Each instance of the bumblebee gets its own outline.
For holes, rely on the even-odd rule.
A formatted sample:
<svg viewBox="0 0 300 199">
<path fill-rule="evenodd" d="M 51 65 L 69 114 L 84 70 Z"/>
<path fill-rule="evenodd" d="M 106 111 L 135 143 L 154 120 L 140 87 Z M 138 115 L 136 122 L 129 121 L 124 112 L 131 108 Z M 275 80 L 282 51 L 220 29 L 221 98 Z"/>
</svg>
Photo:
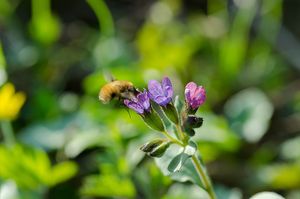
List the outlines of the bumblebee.
<svg viewBox="0 0 300 199">
<path fill-rule="evenodd" d="M 137 91 L 131 82 L 123 80 L 114 80 L 104 85 L 101 89 L 99 93 L 99 100 L 103 102 L 105 104 L 109 102 L 114 98 L 123 99 L 132 99 Z"/>
</svg>

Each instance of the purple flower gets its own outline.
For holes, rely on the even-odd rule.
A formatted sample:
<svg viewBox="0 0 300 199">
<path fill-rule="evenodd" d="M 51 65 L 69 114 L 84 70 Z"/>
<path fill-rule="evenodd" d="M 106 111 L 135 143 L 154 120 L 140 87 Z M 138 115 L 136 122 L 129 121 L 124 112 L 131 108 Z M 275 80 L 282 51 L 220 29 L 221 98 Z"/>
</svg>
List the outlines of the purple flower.
<svg viewBox="0 0 300 199">
<path fill-rule="evenodd" d="M 201 86 L 197 86 L 197 84 L 193 82 L 189 82 L 186 86 L 185 89 L 185 96 L 186 102 L 187 102 L 189 107 L 190 107 L 194 110 L 196 109 L 205 102 L 206 98 L 206 93 L 205 89 Z"/>
<path fill-rule="evenodd" d="M 167 77 L 163 78 L 161 85 L 159 82 L 155 80 L 150 80 L 148 84 L 149 96 L 153 101 L 162 106 L 164 106 L 168 104 L 172 99 L 173 94 L 173 90 L 171 82 L 169 78 Z"/>
<path fill-rule="evenodd" d="M 146 90 L 144 90 L 144 92 L 137 94 L 136 98 L 131 99 L 131 100 L 126 99 L 125 98 L 124 103 L 127 107 L 132 109 L 139 114 L 143 114 L 145 111 L 149 112 L 150 110 L 150 100 L 148 94 Z"/>
</svg>

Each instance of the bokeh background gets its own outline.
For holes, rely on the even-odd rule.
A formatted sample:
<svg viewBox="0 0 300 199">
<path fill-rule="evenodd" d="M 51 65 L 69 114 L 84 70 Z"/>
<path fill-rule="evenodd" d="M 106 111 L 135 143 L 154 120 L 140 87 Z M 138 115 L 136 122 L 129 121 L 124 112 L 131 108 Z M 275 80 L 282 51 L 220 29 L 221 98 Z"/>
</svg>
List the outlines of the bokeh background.
<svg viewBox="0 0 300 199">
<path fill-rule="evenodd" d="M 183 98 L 183 90 L 186 83 L 193 80 L 207 89 L 207 102 L 197 113 L 204 118 L 204 124 L 194 136 L 220 199 L 238 199 L 247 198 L 259 191 L 274 191 L 290 199 L 300 199 L 300 25 L 300 1 L 294 0 L 162 0 L 158 1 L 126 0 L 0 0 L 0 6 L 0 116 L 1 123 L 0 146 L 0 199 L 31 198 L 109 198 L 182 199 L 197 198 L 199 188 L 188 182 L 179 183 L 163 175 L 153 159 L 145 156 L 138 148 L 157 134 L 146 127 L 138 116 L 116 102 L 104 106 L 98 100 L 98 92 L 105 81 L 104 74 L 110 73 L 116 78 L 133 82 L 139 88 L 146 87 L 148 80 L 167 76 L 171 78 L 176 94 Z"/>
</svg>

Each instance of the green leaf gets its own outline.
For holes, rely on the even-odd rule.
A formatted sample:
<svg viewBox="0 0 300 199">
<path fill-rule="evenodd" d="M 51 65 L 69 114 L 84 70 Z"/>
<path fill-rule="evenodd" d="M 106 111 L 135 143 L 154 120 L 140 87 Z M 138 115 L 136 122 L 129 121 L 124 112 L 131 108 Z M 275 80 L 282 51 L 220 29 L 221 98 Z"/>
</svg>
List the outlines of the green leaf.
<svg viewBox="0 0 300 199">
<path fill-rule="evenodd" d="M 75 174 L 77 170 L 77 166 L 73 163 L 69 162 L 61 163 L 53 167 L 52 167 L 49 159 L 47 155 L 44 151 L 38 149 L 26 147 L 17 144 L 10 148 L 7 148 L 0 145 L 0 178 L 5 179 L 12 179 L 17 183 L 18 187 L 31 190 L 35 190 L 39 187 L 50 187 L 55 185 L 70 178 Z"/>
<path fill-rule="evenodd" d="M 296 189 L 299 187 L 300 181 L 300 166 L 299 161 L 295 161 L 297 162 L 282 163 L 270 164 L 264 166 L 259 169 L 256 176 L 265 186 L 269 186 L 275 189 Z"/>
<path fill-rule="evenodd" d="M 155 162 L 160 169 L 164 175 L 169 176 L 174 180 L 181 182 L 191 181 L 192 182 L 199 185 L 199 186 L 203 187 L 203 186 L 200 180 L 191 160 L 187 154 L 183 155 L 183 159 L 185 157 L 187 158 L 183 165 L 181 167 L 179 171 L 175 172 L 169 172 L 168 167 L 173 159 L 177 156 L 183 152 L 183 148 L 176 145 L 171 145 L 169 148 L 161 158 L 157 158 L 156 157 Z M 174 163 L 175 166 L 172 165 L 173 169 L 177 165 Z M 178 158 L 180 161 L 181 156 L 180 158 Z"/>
<path fill-rule="evenodd" d="M 168 166 L 168 171 L 173 172 L 171 173 L 176 172 L 177 172 L 181 169 L 185 162 L 190 156 L 185 153 L 181 153 L 179 154 L 173 158 L 169 165 Z"/>
<path fill-rule="evenodd" d="M 104 174 L 100 175 L 95 175 L 89 176 L 85 178 L 84 183 L 80 191 L 83 196 L 93 196 L 112 197 L 131 198 L 135 196 L 135 189 L 133 183 L 127 178 L 122 178 L 114 174 Z"/>
<path fill-rule="evenodd" d="M 51 184 L 55 185 L 56 184 L 60 182 L 64 181 L 70 178 L 76 174 L 78 169 L 77 166 L 74 162 L 70 162 L 66 161 L 67 162 L 63 162 L 54 166 L 50 175 L 51 177 Z"/>
</svg>

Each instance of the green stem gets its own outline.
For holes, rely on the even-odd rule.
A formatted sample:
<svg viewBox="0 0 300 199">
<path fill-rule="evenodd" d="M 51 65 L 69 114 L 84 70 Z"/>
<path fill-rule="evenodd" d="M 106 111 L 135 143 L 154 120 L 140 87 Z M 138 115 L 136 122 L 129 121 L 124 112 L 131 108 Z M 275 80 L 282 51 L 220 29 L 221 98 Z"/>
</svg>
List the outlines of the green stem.
<svg viewBox="0 0 300 199">
<path fill-rule="evenodd" d="M 181 141 L 174 138 L 170 135 L 169 134 L 169 133 L 165 131 L 163 132 L 162 132 L 169 140 L 179 145 L 184 147 L 184 145 Z"/>
<path fill-rule="evenodd" d="M 115 33 L 114 26 L 113 18 L 109 9 L 105 3 L 104 0 L 87 0 L 88 3 L 95 13 L 97 17 L 101 30 L 102 34 L 109 37 L 112 36 L 114 36 Z"/>
<path fill-rule="evenodd" d="M 215 194 L 211 183 L 209 177 L 206 172 L 204 167 L 203 167 L 195 154 L 192 157 L 192 161 L 195 168 L 203 184 L 211 199 L 216 199 L 216 195 Z"/>
<path fill-rule="evenodd" d="M 210 199 L 215 199 L 217 198 L 215 193 L 214 192 L 210 179 L 204 167 L 200 162 L 200 161 L 195 153 L 191 158 L 192 158 L 192 160 L 194 167 L 198 174 L 200 179 L 204 186 L 210 197 Z M 167 132 L 166 131 L 162 132 L 169 140 L 183 147 L 185 147 L 187 144 L 188 140 L 186 136 L 182 131 L 179 125 L 176 125 L 177 130 L 178 134 L 179 132 L 180 138 L 179 140 L 175 138 L 174 138 Z"/>
<path fill-rule="evenodd" d="M 186 134 L 181 130 L 180 124 L 178 124 L 176 125 L 177 131 L 178 131 L 180 136 L 180 140 L 184 141 L 182 142 L 185 143 L 186 146 L 188 143 L 188 138 Z"/>
<path fill-rule="evenodd" d="M 0 122 L 1 128 L 1 130 L 3 134 L 4 141 L 7 146 L 11 146 L 15 143 L 15 139 L 13 131 L 11 124 L 11 122 L 9 121 L 2 121 Z"/>
</svg>

